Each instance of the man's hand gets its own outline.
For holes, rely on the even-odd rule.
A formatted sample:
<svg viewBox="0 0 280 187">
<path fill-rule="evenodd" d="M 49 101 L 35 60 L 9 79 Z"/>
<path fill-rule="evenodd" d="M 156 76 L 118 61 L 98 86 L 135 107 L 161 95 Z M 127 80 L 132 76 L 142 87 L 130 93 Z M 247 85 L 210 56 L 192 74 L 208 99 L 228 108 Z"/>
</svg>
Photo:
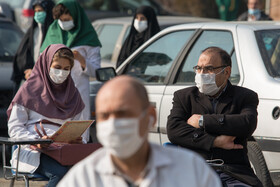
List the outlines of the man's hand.
<svg viewBox="0 0 280 187">
<path fill-rule="evenodd" d="M 253 15 L 249 14 L 248 16 L 248 18 L 249 16 L 252 21 L 256 21 L 256 17 Z"/>
<path fill-rule="evenodd" d="M 74 50 L 73 52 L 74 56 L 74 60 L 75 59 L 79 61 L 82 68 L 84 70 L 86 66 L 86 63 L 84 58 L 78 51 Z"/>
<path fill-rule="evenodd" d="M 24 72 L 26 81 L 30 76 L 32 71 L 32 70 L 33 69 L 26 69 Z"/>
<path fill-rule="evenodd" d="M 196 128 L 200 128 L 199 125 L 199 120 L 201 116 L 200 114 L 194 114 L 187 120 L 187 124 L 188 124 Z"/>
<path fill-rule="evenodd" d="M 217 136 L 214 141 L 213 146 L 213 147 L 220 148 L 228 150 L 235 149 L 243 149 L 243 146 L 239 144 L 235 144 L 234 141 L 235 138 L 237 138 L 233 136 L 219 135 L 221 136 Z"/>
</svg>

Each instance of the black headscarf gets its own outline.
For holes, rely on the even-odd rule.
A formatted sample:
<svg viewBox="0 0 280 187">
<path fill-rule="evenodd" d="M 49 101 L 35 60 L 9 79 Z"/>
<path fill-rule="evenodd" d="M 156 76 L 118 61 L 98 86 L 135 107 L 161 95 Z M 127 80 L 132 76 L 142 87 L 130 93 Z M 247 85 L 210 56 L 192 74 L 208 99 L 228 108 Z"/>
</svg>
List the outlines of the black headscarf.
<svg viewBox="0 0 280 187">
<path fill-rule="evenodd" d="M 33 37 L 35 28 L 38 26 L 36 21 L 33 19 L 32 24 L 24 36 L 15 55 L 13 63 L 13 71 L 12 75 L 11 80 L 13 80 L 16 85 L 16 87 L 18 87 L 20 83 L 24 78 L 24 71 L 27 69 L 32 69 L 34 65 L 34 48 Z M 36 5 L 40 5 L 44 10 L 46 13 L 46 17 L 43 26 L 43 36 L 42 40 L 43 42 L 48 28 L 51 23 L 53 22 L 52 9 L 55 5 L 53 1 L 51 0 L 36 0 L 33 4 L 33 9 L 34 9 Z M 16 92 L 17 90 L 13 91 Z"/>
<path fill-rule="evenodd" d="M 160 31 L 160 29 L 156 16 L 155 12 L 153 8 L 148 6 L 141 6 L 136 10 L 131 26 L 130 32 L 125 41 L 121 49 L 118 59 L 116 67 L 120 66 L 125 59 L 128 57 L 139 47 L 145 42 L 153 36 Z M 140 33 L 134 28 L 134 21 L 136 17 L 137 14 L 142 14 L 147 18 L 148 24 L 148 28 L 144 31 Z"/>
</svg>

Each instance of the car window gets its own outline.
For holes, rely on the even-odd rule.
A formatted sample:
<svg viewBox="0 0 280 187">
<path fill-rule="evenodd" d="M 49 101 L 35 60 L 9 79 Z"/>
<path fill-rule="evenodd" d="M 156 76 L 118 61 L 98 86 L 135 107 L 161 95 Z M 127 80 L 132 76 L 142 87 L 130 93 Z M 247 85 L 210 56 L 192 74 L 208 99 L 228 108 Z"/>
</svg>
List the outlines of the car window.
<svg viewBox="0 0 280 187">
<path fill-rule="evenodd" d="M 100 31 L 97 31 L 101 34 L 99 34 L 99 38 L 102 44 L 102 45 L 101 52 L 100 50 L 102 60 L 111 60 L 112 56 L 115 46 L 116 43 L 122 30 L 123 26 L 122 24 L 105 24 Z"/>
<path fill-rule="evenodd" d="M 189 30 L 187 31 L 179 31 L 170 33 L 160 38 L 154 42 L 145 49 L 132 60 L 126 68 L 124 74 L 129 74 L 142 80 L 147 83 L 153 83 L 162 84 L 168 72 L 169 71 L 174 60 L 184 45 L 190 38 L 195 30 Z"/>
<path fill-rule="evenodd" d="M 279 77 L 280 75 L 280 31 L 279 29 L 277 30 L 265 30 L 256 32 L 257 37 L 257 41 L 263 58 L 266 66 L 272 76 L 276 76 Z"/>
<path fill-rule="evenodd" d="M 230 79 L 230 80 L 233 84 L 237 84 L 239 82 L 240 78 L 239 72 L 236 59 L 236 55 L 234 49 L 234 45 L 231 33 L 228 31 L 214 31 L 210 30 L 212 31 L 203 31 L 199 37 L 195 42 L 195 43 L 186 57 L 181 69 L 180 70 L 177 77 L 176 84 L 194 84 L 195 80 L 195 73 L 193 70 L 193 68 L 197 63 L 200 55 L 203 50 L 208 47 L 213 46 L 219 47 L 223 49 L 228 52 L 231 56 L 232 62 L 232 73 Z"/>
<path fill-rule="evenodd" d="M 13 8 L 22 8 L 25 1 L 26 0 L 0 0 L 0 2 L 4 2 L 8 4 Z"/>
<path fill-rule="evenodd" d="M 128 26 L 125 32 L 122 43 L 123 44 L 129 33 L 131 28 L 131 26 Z"/>
<path fill-rule="evenodd" d="M 10 24 L 1 24 L 0 31 L 0 61 L 12 61 L 22 38 L 22 34 L 19 30 L 15 30 L 15 28 Z"/>
</svg>

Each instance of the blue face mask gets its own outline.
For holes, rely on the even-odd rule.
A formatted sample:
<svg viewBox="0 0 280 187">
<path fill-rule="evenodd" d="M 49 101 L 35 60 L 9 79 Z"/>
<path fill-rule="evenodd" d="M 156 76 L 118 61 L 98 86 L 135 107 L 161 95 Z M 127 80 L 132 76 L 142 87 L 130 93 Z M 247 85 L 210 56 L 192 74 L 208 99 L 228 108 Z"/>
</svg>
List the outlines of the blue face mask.
<svg viewBox="0 0 280 187">
<path fill-rule="evenodd" d="M 256 15 L 260 14 L 260 10 L 258 9 L 248 9 L 248 14 L 252 15 Z"/>
<path fill-rule="evenodd" d="M 265 44 L 266 50 L 268 51 L 272 49 L 272 45 L 270 44 Z"/>
<path fill-rule="evenodd" d="M 37 23 L 39 23 L 43 24 L 45 20 L 46 16 L 46 12 L 45 11 L 41 11 L 39 12 L 35 12 L 34 19 Z"/>
</svg>

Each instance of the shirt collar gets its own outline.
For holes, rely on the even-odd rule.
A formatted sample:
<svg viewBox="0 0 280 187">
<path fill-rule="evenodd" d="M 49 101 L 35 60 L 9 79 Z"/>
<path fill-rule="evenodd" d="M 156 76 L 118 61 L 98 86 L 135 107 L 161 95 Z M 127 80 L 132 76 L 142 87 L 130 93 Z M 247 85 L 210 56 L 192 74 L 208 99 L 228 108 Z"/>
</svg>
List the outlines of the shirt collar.
<svg viewBox="0 0 280 187">
<path fill-rule="evenodd" d="M 156 168 L 163 167 L 172 163 L 172 160 L 166 155 L 161 153 L 160 148 L 161 150 L 161 146 L 160 146 L 153 144 L 150 143 L 150 154 L 148 162 L 144 170 L 145 173 L 152 169 Z M 116 174 L 119 172 L 114 165 L 109 152 L 104 148 L 105 154 L 105 155 L 98 163 L 96 167 L 97 172 L 105 174 L 112 174 L 110 175 Z"/>
<path fill-rule="evenodd" d="M 214 97 L 208 96 L 210 100 L 218 100 L 223 93 L 225 92 L 228 85 L 228 83 L 227 83 L 223 90 L 222 90 L 218 96 Z"/>
</svg>

